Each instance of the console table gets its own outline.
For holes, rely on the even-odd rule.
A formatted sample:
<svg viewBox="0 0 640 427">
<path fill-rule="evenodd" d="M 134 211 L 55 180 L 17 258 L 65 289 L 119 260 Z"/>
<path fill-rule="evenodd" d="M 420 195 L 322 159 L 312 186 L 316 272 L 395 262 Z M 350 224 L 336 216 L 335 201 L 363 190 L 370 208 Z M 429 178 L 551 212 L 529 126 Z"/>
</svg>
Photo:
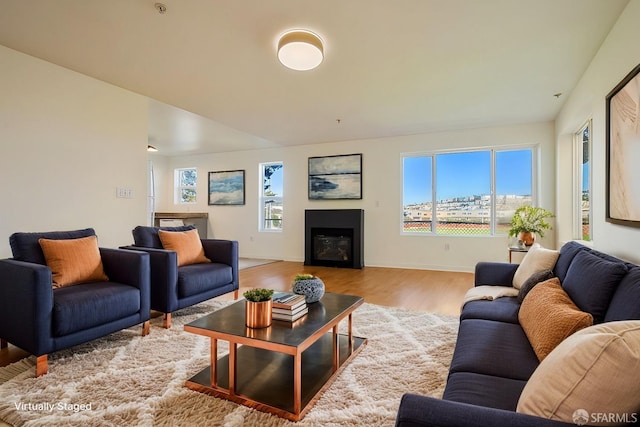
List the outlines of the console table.
<svg viewBox="0 0 640 427">
<path fill-rule="evenodd" d="M 160 220 L 181 220 L 184 225 L 194 225 L 198 231 L 200 238 L 205 239 L 208 237 L 207 233 L 208 213 L 185 213 L 183 212 L 179 213 L 157 212 L 154 215 L 154 226 L 158 227 L 162 225 Z"/>
</svg>

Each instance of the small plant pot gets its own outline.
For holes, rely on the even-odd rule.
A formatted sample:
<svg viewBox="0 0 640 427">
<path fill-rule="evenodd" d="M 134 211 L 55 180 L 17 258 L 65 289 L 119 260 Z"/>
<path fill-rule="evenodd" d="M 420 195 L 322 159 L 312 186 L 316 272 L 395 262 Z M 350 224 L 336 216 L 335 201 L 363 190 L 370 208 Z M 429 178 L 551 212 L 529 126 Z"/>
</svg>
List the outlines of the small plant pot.
<svg viewBox="0 0 640 427">
<path fill-rule="evenodd" d="M 256 302 L 250 301 L 246 301 L 245 319 L 245 323 L 247 327 L 256 329 L 269 327 L 272 322 L 272 314 L 273 300 L 266 301 Z"/>
<path fill-rule="evenodd" d="M 521 232 L 518 237 L 518 240 L 520 240 L 524 242 L 525 246 L 529 247 L 533 245 L 535 241 L 535 234 L 531 232 Z"/>
</svg>

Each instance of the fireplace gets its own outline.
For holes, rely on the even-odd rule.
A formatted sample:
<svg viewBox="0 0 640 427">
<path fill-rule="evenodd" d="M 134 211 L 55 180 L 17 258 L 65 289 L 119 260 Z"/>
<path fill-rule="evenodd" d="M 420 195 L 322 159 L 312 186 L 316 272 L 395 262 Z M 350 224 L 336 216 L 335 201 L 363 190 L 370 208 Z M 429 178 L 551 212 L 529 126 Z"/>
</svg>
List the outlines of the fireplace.
<svg viewBox="0 0 640 427">
<path fill-rule="evenodd" d="M 344 209 L 340 210 L 305 210 L 305 265 L 312 265 L 351 268 L 364 268 L 363 245 L 363 235 L 364 211 L 356 209 Z"/>
</svg>

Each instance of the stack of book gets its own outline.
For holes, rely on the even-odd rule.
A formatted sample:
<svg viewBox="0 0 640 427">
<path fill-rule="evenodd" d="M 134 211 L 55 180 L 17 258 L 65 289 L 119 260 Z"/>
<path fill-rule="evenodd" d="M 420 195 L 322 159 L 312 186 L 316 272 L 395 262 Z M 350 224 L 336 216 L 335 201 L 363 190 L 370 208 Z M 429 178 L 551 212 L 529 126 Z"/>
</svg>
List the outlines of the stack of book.
<svg viewBox="0 0 640 427">
<path fill-rule="evenodd" d="M 276 292 L 273 296 L 273 301 L 272 318 L 275 320 L 279 320 L 293 322 L 300 318 L 308 313 L 308 308 L 305 301 L 305 296 L 286 292 Z"/>
</svg>

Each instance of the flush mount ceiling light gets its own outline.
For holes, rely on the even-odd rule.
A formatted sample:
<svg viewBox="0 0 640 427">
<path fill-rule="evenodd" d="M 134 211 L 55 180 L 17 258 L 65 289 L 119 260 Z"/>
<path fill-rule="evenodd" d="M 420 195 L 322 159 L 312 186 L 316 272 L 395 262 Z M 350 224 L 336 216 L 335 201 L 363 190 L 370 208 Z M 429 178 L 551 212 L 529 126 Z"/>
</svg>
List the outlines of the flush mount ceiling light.
<svg viewBox="0 0 640 427">
<path fill-rule="evenodd" d="M 148 145 L 147 147 L 147 151 L 150 152 L 157 152 L 158 150 L 155 146 L 151 145 Z"/>
<path fill-rule="evenodd" d="M 291 69 L 301 71 L 310 70 L 317 67 L 323 60 L 323 43 L 319 36 L 307 30 L 292 30 L 282 35 L 278 43 L 278 60 L 285 66 Z"/>
</svg>

